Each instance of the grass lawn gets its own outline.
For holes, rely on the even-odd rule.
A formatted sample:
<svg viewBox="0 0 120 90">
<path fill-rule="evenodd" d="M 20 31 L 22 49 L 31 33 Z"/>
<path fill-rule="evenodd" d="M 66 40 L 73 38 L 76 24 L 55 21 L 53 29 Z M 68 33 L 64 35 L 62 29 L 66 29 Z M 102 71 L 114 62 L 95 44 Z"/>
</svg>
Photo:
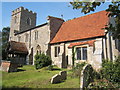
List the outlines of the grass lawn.
<svg viewBox="0 0 120 90">
<path fill-rule="evenodd" d="M 72 71 L 67 70 L 67 80 L 66 80 L 63 82 L 56 84 L 51 84 L 50 81 L 51 77 L 56 74 L 58 74 L 60 70 L 56 70 L 50 71 L 45 69 L 45 68 L 37 70 L 33 67 L 35 66 L 30 65 L 26 65 L 21 68 L 20 69 L 24 70 L 22 71 L 9 73 L 5 72 L 2 72 L 2 87 L 5 88 L 79 88 L 80 84 L 79 86 L 79 78 L 72 78 L 71 75 Z M 63 69 L 61 70 L 65 70 L 67 69 Z"/>
</svg>

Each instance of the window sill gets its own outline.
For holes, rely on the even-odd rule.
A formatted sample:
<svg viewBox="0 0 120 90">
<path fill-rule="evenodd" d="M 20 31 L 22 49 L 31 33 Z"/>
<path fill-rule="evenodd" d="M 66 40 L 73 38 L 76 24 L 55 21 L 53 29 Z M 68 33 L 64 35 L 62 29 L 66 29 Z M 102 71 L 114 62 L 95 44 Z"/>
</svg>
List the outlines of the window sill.
<svg viewBox="0 0 120 90">
<path fill-rule="evenodd" d="M 75 63 L 78 63 L 87 62 L 87 60 L 75 60 Z"/>
</svg>

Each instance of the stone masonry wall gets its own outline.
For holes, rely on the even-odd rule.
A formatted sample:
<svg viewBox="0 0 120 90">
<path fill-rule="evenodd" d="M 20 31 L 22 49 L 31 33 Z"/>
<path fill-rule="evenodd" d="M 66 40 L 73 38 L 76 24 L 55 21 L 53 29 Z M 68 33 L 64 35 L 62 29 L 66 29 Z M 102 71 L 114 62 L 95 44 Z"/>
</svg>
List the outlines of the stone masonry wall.
<svg viewBox="0 0 120 90">
<path fill-rule="evenodd" d="M 11 22 L 10 32 L 10 36 L 9 40 L 17 40 L 15 38 L 17 37 L 14 37 L 15 32 L 22 31 L 24 31 L 28 29 L 32 28 L 36 26 L 36 13 L 32 12 L 33 11 L 28 11 L 28 9 L 24 9 L 24 7 L 20 7 L 12 11 Z M 28 17 L 30 20 L 30 24 L 27 23 Z"/>
</svg>

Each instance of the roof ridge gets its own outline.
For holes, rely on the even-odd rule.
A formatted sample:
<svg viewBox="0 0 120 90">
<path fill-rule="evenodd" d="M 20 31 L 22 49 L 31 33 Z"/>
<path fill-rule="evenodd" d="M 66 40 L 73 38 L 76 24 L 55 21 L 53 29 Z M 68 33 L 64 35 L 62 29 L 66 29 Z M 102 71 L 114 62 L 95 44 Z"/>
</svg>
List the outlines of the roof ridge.
<svg viewBox="0 0 120 90">
<path fill-rule="evenodd" d="M 64 19 L 52 16 L 47 16 L 50 17 L 54 18 L 64 21 Z"/>
<path fill-rule="evenodd" d="M 101 11 L 90 14 L 79 17 L 66 21 L 67 22 L 74 20 L 81 18 L 82 18 L 93 15 L 93 14 L 97 14 L 106 10 L 103 10 Z M 106 11 L 106 12 L 107 12 L 108 11 Z M 64 23 L 65 23 L 65 22 L 64 21 Z"/>
</svg>

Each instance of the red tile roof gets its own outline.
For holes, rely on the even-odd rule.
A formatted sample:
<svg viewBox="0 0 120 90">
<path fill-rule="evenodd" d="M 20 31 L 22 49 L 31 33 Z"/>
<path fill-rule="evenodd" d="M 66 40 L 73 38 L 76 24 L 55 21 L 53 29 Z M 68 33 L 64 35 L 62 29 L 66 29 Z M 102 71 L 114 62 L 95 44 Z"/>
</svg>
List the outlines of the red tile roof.
<svg viewBox="0 0 120 90">
<path fill-rule="evenodd" d="M 10 41 L 9 43 L 8 52 L 11 53 L 19 53 L 28 54 L 28 51 L 26 46 L 25 43 L 13 41 Z"/>
<path fill-rule="evenodd" d="M 74 46 L 83 45 L 88 44 L 89 46 L 93 46 L 95 41 L 96 40 L 89 40 L 91 41 L 80 42 L 72 43 L 67 47 L 72 48 Z"/>
<path fill-rule="evenodd" d="M 81 17 L 71 20 L 64 22 L 60 28 L 56 35 L 50 43 L 53 44 L 51 43 L 56 43 L 68 41 L 77 40 L 91 38 L 100 36 L 104 36 L 104 34 L 105 34 L 103 29 L 101 29 L 106 27 L 104 26 L 108 24 L 109 17 L 108 19 L 108 13 L 105 11 L 101 11 L 93 14 L 92 14 Z"/>
</svg>

